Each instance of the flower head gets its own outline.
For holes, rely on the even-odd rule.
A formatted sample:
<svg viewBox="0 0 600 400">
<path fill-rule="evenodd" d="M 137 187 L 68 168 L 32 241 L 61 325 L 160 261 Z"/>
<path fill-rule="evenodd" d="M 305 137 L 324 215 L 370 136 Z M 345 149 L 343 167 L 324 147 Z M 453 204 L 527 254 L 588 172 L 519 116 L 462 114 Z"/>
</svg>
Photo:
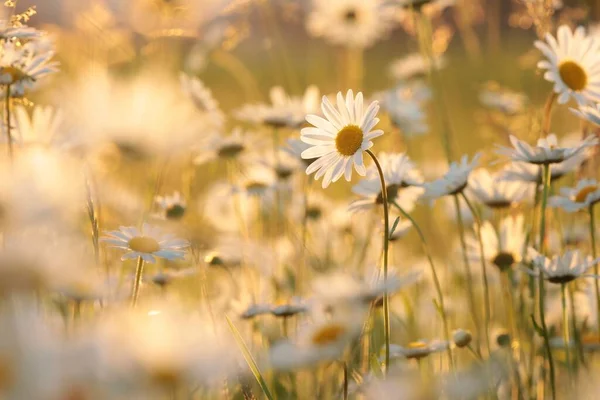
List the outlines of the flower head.
<svg viewBox="0 0 600 400">
<path fill-rule="evenodd" d="M 504 180 L 501 175 L 497 174 L 492 175 L 488 170 L 482 169 L 476 169 L 471 175 L 469 179 L 469 190 L 480 202 L 491 208 L 508 208 L 521 201 L 525 197 L 531 187 L 521 182 Z"/>
<path fill-rule="evenodd" d="M 325 118 L 314 115 L 307 115 L 306 119 L 313 127 L 302 128 L 300 140 L 312 146 L 301 153 L 303 159 L 316 159 L 306 170 L 307 175 L 316 172 L 315 179 L 323 178 L 322 187 L 326 188 L 332 182 L 336 182 L 344 175 L 347 181 L 351 180 L 353 166 L 358 174 L 363 176 L 367 173 L 363 160 L 363 152 L 371 148 L 373 144 L 371 140 L 383 134 L 383 130 L 372 130 L 379 121 L 376 116 L 379 109 L 378 102 L 373 102 L 364 110 L 363 105 L 363 96 L 360 91 L 356 96 L 349 89 L 344 100 L 341 91 L 337 95 L 337 109 L 324 95 L 321 106 Z"/>
<path fill-rule="evenodd" d="M 180 192 L 176 191 L 170 197 L 169 195 L 163 196 L 156 196 L 155 199 L 156 204 L 160 207 L 160 211 L 159 215 L 165 219 L 176 220 L 180 219 L 184 216 L 186 209 L 186 202 Z"/>
<path fill-rule="evenodd" d="M 528 248 L 528 256 L 532 261 L 535 268 L 543 274 L 545 279 L 552 283 L 567 283 L 585 274 L 589 268 L 600 262 L 600 257 L 594 260 L 590 257 L 583 257 L 578 250 L 570 250 L 562 255 L 555 255 L 551 258 L 547 258 L 539 253 L 533 248 Z"/>
<path fill-rule="evenodd" d="M 544 138 L 540 138 L 537 142 L 536 146 L 531 146 L 525 142 L 518 139 L 511 134 L 510 141 L 514 148 L 500 146 L 497 152 L 508 157 L 514 161 L 520 161 L 539 165 L 560 163 L 580 153 L 588 147 L 594 146 L 598 144 L 598 140 L 594 135 L 590 135 L 572 147 L 560 147 L 557 141 L 556 135 L 551 134 Z"/>
<path fill-rule="evenodd" d="M 468 156 L 464 155 L 461 159 L 460 163 L 454 162 L 451 163 L 449 169 L 444 176 L 432 182 L 426 183 L 424 184 L 425 190 L 425 196 L 431 199 L 435 199 L 443 196 L 461 193 L 467 186 L 469 177 L 479 160 L 481 154 L 477 154 L 469 161 Z"/>
<path fill-rule="evenodd" d="M 596 103 L 595 105 L 579 105 L 578 109 L 571 108 L 570 110 L 576 115 L 583 119 L 584 119 L 596 125 L 600 126 L 600 103 Z"/>
<path fill-rule="evenodd" d="M 560 196 L 554 196 L 549 199 L 549 205 L 561 208 L 569 212 L 573 212 L 588 208 L 599 202 L 600 202 L 600 184 L 594 179 L 581 179 L 574 188 L 560 188 Z"/>
<path fill-rule="evenodd" d="M 127 251 L 121 258 L 123 260 L 141 257 L 144 261 L 152 263 L 156 262 L 156 257 L 164 258 L 170 260 L 183 259 L 185 254 L 184 249 L 190 245 L 186 240 L 174 238 L 172 234 L 161 234 L 158 229 L 145 223 L 140 230 L 134 227 L 120 227 L 119 230 L 107 232 L 107 236 L 101 239 L 112 247 Z"/>
<path fill-rule="evenodd" d="M 525 243 L 524 219 L 522 214 L 515 217 L 509 217 L 502 219 L 497 233 L 494 228 L 487 220 L 483 223 L 481 229 L 481 238 L 485 256 L 487 261 L 495 266 L 502 271 L 509 269 L 521 261 L 521 255 L 524 249 Z M 474 260 L 480 260 L 479 242 L 474 238 L 469 238 L 467 242 L 469 257 Z"/>
</svg>

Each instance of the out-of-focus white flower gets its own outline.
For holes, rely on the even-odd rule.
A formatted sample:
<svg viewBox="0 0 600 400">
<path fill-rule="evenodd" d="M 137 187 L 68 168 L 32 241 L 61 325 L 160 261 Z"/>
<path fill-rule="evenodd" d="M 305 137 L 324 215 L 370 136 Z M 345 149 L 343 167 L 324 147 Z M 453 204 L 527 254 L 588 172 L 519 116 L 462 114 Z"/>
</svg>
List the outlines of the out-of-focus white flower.
<svg viewBox="0 0 600 400">
<path fill-rule="evenodd" d="M 390 356 L 394 358 L 401 357 L 412 359 L 420 359 L 434 353 L 445 351 L 449 347 L 449 343 L 445 341 L 435 340 L 431 341 L 419 340 L 418 341 L 412 342 L 405 346 L 393 344 L 390 345 Z"/>
<path fill-rule="evenodd" d="M 528 248 L 528 255 L 537 271 L 533 271 L 525 270 L 529 273 L 542 273 L 545 279 L 552 283 L 567 283 L 585 274 L 592 266 L 600 262 L 600 257 L 594 260 L 590 257 L 583 257 L 578 250 L 570 250 L 561 255 L 555 255 L 551 258 L 547 258 L 539 253 L 534 248 Z M 594 280 L 599 278 L 594 276 Z"/>
<path fill-rule="evenodd" d="M 158 215 L 162 218 L 169 220 L 178 220 L 182 218 L 185 214 L 187 206 L 185 199 L 180 192 L 176 191 L 171 195 L 159 196 L 155 196 L 155 202 L 160 209 Z"/>
<path fill-rule="evenodd" d="M 497 84 L 489 83 L 479 92 L 479 99 L 482 104 L 487 107 L 501 112 L 506 114 L 511 115 L 521 112 L 527 102 L 527 98 L 525 94 L 500 87 Z"/>
<path fill-rule="evenodd" d="M 403 57 L 403 58 L 392 61 L 389 68 L 391 77 L 398 81 L 403 81 L 417 77 L 422 77 L 427 75 L 431 66 L 431 63 L 428 58 L 424 57 L 421 53 L 417 52 L 418 53 L 411 53 Z M 433 68 L 440 69 L 446 65 L 445 59 L 440 56 L 435 58 L 433 64 Z"/>
<path fill-rule="evenodd" d="M 387 35 L 393 28 L 396 22 L 394 17 L 397 11 L 397 7 L 391 3 L 380 0 L 363 1 L 359 0 L 312 0 L 311 10 L 308 16 L 306 24 L 308 32 L 313 36 L 323 38 L 331 44 L 340 45 L 353 48 L 362 48 L 369 47 Z"/>
<path fill-rule="evenodd" d="M 503 175 L 497 174 L 492 175 L 487 169 L 477 169 L 470 175 L 468 189 L 475 197 L 480 202 L 491 208 L 508 208 L 523 200 L 531 192 L 532 186 L 525 183 L 516 181 L 510 181 L 503 179 Z"/>
<path fill-rule="evenodd" d="M 538 165 L 560 163 L 582 152 L 588 147 L 594 146 L 598 144 L 598 139 L 593 135 L 588 136 L 572 147 L 560 147 L 557 141 L 556 135 L 552 134 L 538 140 L 536 146 L 531 146 L 525 142 L 518 139 L 514 136 L 510 134 L 510 141 L 513 148 L 503 146 L 499 146 L 497 153 L 503 155 L 508 156 L 511 160 L 525 162 Z"/>
<path fill-rule="evenodd" d="M 209 123 L 205 130 L 216 129 L 214 130 L 219 130 L 223 127 L 225 120 L 225 116 L 221 110 L 218 103 L 214 98 L 211 91 L 197 78 L 191 77 L 182 72 L 180 75 L 180 81 L 184 94 L 190 98 L 198 111 L 202 113 L 204 117 Z"/>
<path fill-rule="evenodd" d="M 569 212 L 573 212 L 589 208 L 600 201 L 600 186 L 595 179 L 582 179 L 578 181 L 576 186 L 572 188 L 560 188 L 561 196 L 552 196 L 549 200 L 549 205 L 552 206 L 561 208 Z"/>
<path fill-rule="evenodd" d="M 520 262 L 524 251 L 525 242 L 524 219 L 523 215 L 519 215 L 515 217 L 510 216 L 501 220 L 498 233 L 494 228 L 490 222 L 486 221 L 481 226 L 481 234 L 486 261 L 494 265 L 502 271 L 509 269 Z M 473 237 L 469 237 L 467 240 L 469 258 L 475 261 L 480 261 L 481 257 L 479 249 L 479 241 Z"/>
<path fill-rule="evenodd" d="M 49 42 L 38 39 L 22 43 L 15 41 L 0 41 L 0 84 L 10 87 L 14 97 L 21 97 L 27 90 L 31 90 L 40 79 L 52 73 L 57 72 L 58 63 L 52 60 L 54 52 Z"/>
<path fill-rule="evenodd" d="M 425 196 L 433 200 L 446 195 L 454 195 L 460 193 L 467 187 L 469 176 L 479 161 L 480 154 L 476 154 L 470 162 L 468 156 L 464 155 L 461 159 L 460 163 L 454 162 L 450 164 L 449 169 L 444 176 L 432 182 L 426 183 L 424 184 L 425 190 Z"/>
<path fill-rule="evenodd" d="M 401 130 L 403 135 L 411 136 L 425 134 L 429 129 L 426 119 L 426 114 L 423 109 L 425 103 L 431 96 L 431 90 L 420 82 L 409 84 L 402 83 L 391 89 L 381 94 L 381 107 L 388 113 L 393 124 Z"/>
<path fill-rule="evenodd" d="M 570 110 L 576 115 L 583 119 L 588 121 L 596 125 L 600 125 L 600 103 L 597 103 L 593 105 L 579 105 L 578 109 L 571 108 Z"/>
</svg>

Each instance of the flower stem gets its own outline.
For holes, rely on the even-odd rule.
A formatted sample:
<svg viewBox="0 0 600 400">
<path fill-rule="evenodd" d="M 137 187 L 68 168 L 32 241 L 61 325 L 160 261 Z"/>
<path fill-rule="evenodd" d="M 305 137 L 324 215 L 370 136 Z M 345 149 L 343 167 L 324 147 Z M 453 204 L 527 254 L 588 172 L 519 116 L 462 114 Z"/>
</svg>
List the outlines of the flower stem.
<svg viewBox="0 0 600 400">
<path fill-rule="evenodd" d="M 483 283 L 484 285 L 484 300 L 485 304 L 484 311 L 484 331 L 488 353 L 490 353 L 491 350 L 489 334 L 491 309 L 490 302 L 489 288 L 487 276 L 487 269 L 481 229 L 482 230 L 481 220 L 478 215 L 477 211 L 463 191 L 460 194 L 465 201 L 474 218 L 477 232 L 481 262 Z"/>
<path fill-rule="evenodd" d="M 131 299 L 132 307 L 136 306 L 143 273 L 144 261 L 142 257 L 138 257 L 136 268 L 134 281 L 132 290 Z"/>
<path fill-rule="evenodd" d="M 566 363 L 571 384 L 573 383 L 573 377 L 571 361 L 570 350 L 569 322 L 567 309 L 566 298 L 566 283 L 561 283 L 561 297 L 563 324 L 563 332 L 565 345 L 566 357 Z"/>
<path fill-rule="evenodd" d="M 545 137 L 549 134 L 551 124 L 551 120 L 552 110 L 554 104 L 557 97 L 557 92 L 556 94 L 553 90 L 548 97 L 545 104 L 544 109 L 544 113 L 542 125 L 542 136 Z"/>
<path fill-rule="evenodd" d="M 6 127 L 8 147 L 9 158 L 12 163 L 13 160 L 13 143 L 11 131 L 11 100 L 10 96 L 11 92 L 11 86 L 10 84 L 5 87 L 6 92 L 5 99 L 5 109 Z"/>
<path fill-rule="evenodd" d="M 348 398 L 348 366 L 346 362 L 343 362 L 343 400 L 347 400 Z"/>
<path fill-rule="evenodd" d="M 590 225 L 589 223 L 590 231 L 590 235 L 592 255 L 595 260 L 597 258 L 596 243 L 595 232 L 596 234 L 594 206 L 593 204 L 589 206 L 589 211 Z M 597 310 L 600 310 L 600 285 L 598 279 L 594 279 L 594 283 L 596 299 Z M 594 271 L 595 275 L 599 275 L 599 268 L 598 263 L 594 263 Z M 600 323 L 598 323 L 597 332 L 599 339 L 600 337 Z"/>
<path fill-rule="evenodd" d="M 450 342 L 450 336 L 444 302 L 444 298 L 440 283 L 430 251 L 423 233 L 419 226 L 409 213 L 406 212 L 396 201 L 392 201 L 392 203 L 399 211 L 403 216 L 409 220 L 419 235 L 422 245 L 431 268 L 431 270 L 437 294 L 440 307 L 440 313 L 442 318 L 445 340 Z M 448 346 L 447 353 L 451 369 L 455 368 L 452 352 L 450 346 Z"/>
<path fill-rule="evenodd" d="M 539 291 L 539 310 L 541 326 L 550 370 L 550 379 L 552 395 L 552 399 L 556 399 L 556 394 L 555 375 L 554 364 L 549 341 L 549 336 L 545 318 L 545 307 L 544 302 L 545 298 L 544 281 L 544 275 L 540 270 L 538 279 Z M 550 164 L 545 164 L 543 167 L 543 189 L 541 202 L 540 221 L 539 250 L 541 254 L 545 254 L 545 245 L 546 211 L 551 175 L 551 169 Z"/>
<path fill-rule="evenodd" d="M 382 168 L 374 153 L 370 150 L 366 150 L 366 152 L 373 160 L 378 172 L 382 191 L 382 195 L 384 214 L 384 245 L 383 265 L 384 285 L 387 285 L 388 271 L 388 260 L 389 238 L 389 216 L 388 207 L 387 188 Z M 390 322 L 389 295 L 386 289 L 383 298 L 384 328 L 385 344 L 385 359 L 386 373 L 389 368 L 390 360 L 390 337 L 391 331 Z"/>
</svg>

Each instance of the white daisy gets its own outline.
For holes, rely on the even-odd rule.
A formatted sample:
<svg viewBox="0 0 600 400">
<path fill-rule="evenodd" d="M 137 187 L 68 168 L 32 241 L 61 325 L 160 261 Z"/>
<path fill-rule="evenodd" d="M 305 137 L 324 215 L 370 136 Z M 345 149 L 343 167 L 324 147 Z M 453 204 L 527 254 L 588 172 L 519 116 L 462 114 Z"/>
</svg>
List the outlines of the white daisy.
<svg viewBox="0 0 600 400">
<path fill-rule="evenodd" d="M 532 273 L 543 273 L 545 279 L 552 283 L 567 283 L 585 274 L 591 267 L 600 262 L 600 257 L 594 260 L 590 257 L 583 257 L 578 250 L 571 250 L 566 252 L 562 255 L 555 255 L 551 258 L 547 258 L 539 253 L 534 249 L 530 247 L 528 250 L 528 255 L 537 271 L 533 272 L 528 270 L 525 272 Z"/>
<path fill-rule="evenodd" d="M 7 19 L 0 19 L 0 40 L 5 40 L 7 41 L 13 39 L 29 40 L 39 38 L 44 33 L 32 27 L 24 25 L 16 25 Z"/>
<path fill-rule="evenodd" d="M 425 57 L 419 52 L 411 53 L 403 57 L 403 58 L 392 61 L 389 68 L 390 76 L 397 81 L 405 81 L 412 78 L 419 77 L 423 77 L 427 75 L 432 64 L 427 57 Z M 434 59 L 433 68 L 440 69 L 446 65 L 445 59 L 439 56 Z"/>
<path fill-rule="evenodd" d="M 431 93 L 430 89 L 420 82 L 410 84 L 399 84 L 395 87 L 385 92 L 381 96 L 381 107 L 388 113 L 393 124 L 401 130 L 403 135 L 418 135 L 426 133 L 429 129 L 426 119 L 426 114 L 424 110 L 424 103 L 431 98 Z"/>
<path fill-rule="evenodd" d="M 159 214 L 163 219 L 176 220 L 181 219 L 185 214 L 187 205 L 185 200 L 179 191 L 175 191 L 172 195 L 160 196 L 155 196 L 155 202 L 161 210 Z"/>
<path fill-rule="evenodd" d="M 244 131 L 239 127 L 235 127 L 229 135 L 225 136 L 220 133 L 215 133 L 209 136 L 199 149 L 197 154 L 193 161 L 197 165 L 201 165 L 214 160 L 234 160 L 239 158 L 247 152 L 250 146 L 250 142 L 254 140 L 254 134 Z"/>
<path fill-rule="evenodd" d="M 478 201 L 491 208 L 508 208 L 523 200 L 529 193 L 532 187 L 522 182 L 514 181 L 510 181 L 503 179 L 503 175 L 497 174 L 492 175 L 487 169 L 477 169 L 470 175 L 468 189 Z"/>
<path fill-rule="evenodd" d="M 579 105 L 578 109 L 571 108 L 570 110 L 575 114 L 581 118 L 586 120 L 596 125 L 600 126 L 600 103 L 596 103 L 595 105 Z"/>
<path fill-rule="evenodd" d="M 496 231 L 490 222 L 486 221 L 481 225 L 481 235 L 486 261 L 496 266 L 502 271 L 507 270 L 521 261 L 523 250 L 524 252 L 525 241 L 524 218 L 522 214 L 515 217 L 508 217 L 501 220 L 498 231 Z M 467 240 L 469 258 L 478 262 L 481 258 L 481 253 L 479 249 L 479 239 L 470 236 Z"/>
<path fill-rule="evenodd" d="M 15 136 L 23 145 L 39 145 L 43 146 L 62 145 L 66 144 L 66 141 L 59 139 L 64 123 L 64 114 L 59 110 L 55 110 L 49 106 L 42 106 L 36 105 L 30 117 L 25 106 L 16 106 L 14 109 Z"/>
<path fill-rule="evenodd" d="M 535 147 L 531 146 L 525 142 L 518 139 L 514 136 L 510 134 L 510 141 L 514 148 L 499 146 L 496 153 L 507 156 L 514 161 L 521 161 L 539 165 L 560 163 L 582 152 L 588 147 L 597 145 L 599 142 L 595 135 L 590 135 L 572 147 L 560 147 L 557 141 L 556 135 L 551 134 L 544 138 L 539 138 Z"/>
<path fill-rule="evenodd" d="M 590 101 L 600 101 L 600 91 L 598 87 L 600 83 L 600 55 L 597 50 L 597 44 L 592 37 L 586 36 L 585 29 L 580 26 L 573 31 L 566 25 L 561 25 L 558 29 L 556 38 L 547 32 L 545 39 L 546 43 L 536 40 L 535 45 L 548 59 L 539 62 L 538 67 L 546 70 L 543 78 L 554 83 L 554 92 L 559 95 L 558 100 L 560 104 L 565 104 L 571 96 L 580 104 L 584 104 Z"/>
<path fill-rule="evenodd" d="M 426 183 L 424 184 L 425 190 L 424 196 L 433 200 L 440 197 L 448 195 L 454 195 L 462 192 L 467 186 L 470 174 L 478 163 L 481 155 L 478 153 L 469 161 L 468 156 L 464 155 L 461 159 L 460 163 L 454 162 L 450 164 L 449 169 L 444 176 L 432 182 Z"/>
<path fill-rule="evenodd" d="M 372 130 L 379 121 L 376 116 L 379 109 L 378 103 L 374 101 L 364 110 L 363 105 L 363 96 L 360 91 L 354 98 L 352 90 L 348 90 L 345 101 L 340 91 L 337 95 L 337 110 L 325 96 L 323 97 L 321 107 L 326 119 L 315 115 L 307 115 L 306 120 L 315 127 L 302 128 L 300 140 L 313 146 L 303 152 L 301 156 L 305 159 L 316 159 L 306 170 L 307 175 L 316 172 L 315 179 L 323 178 L 322 187 L 326 188 L 332 182 L 336 182 L 344 175 L 346 180 L 350 181 L 353 167 L 359 175 L 363 176 L 367 173 L 363 160 L 363 152 L 371 148 L 373 144 L 371 140 L 384 134 L 382 130 Z"/>
<path fill-rule="evenodd" d="M 182 72 L 180 75 L 180 82 L 184 94 L 190 98 L 198 110 L 204 114 L 208 122 L 210 122 L 209 126 L 210 128 L 219 129 L 223 127 L 225 120 L 225 116 L 221 110 L 218 103 L 214 98 L 211 91 L 197 78 L 191 77 Z"/>
<path fill-rule="evenodd" d="M 527 182 L 541 184 L 542 182 L 542 168 L 538 165 L 521 162 L 513 162 L 498 174 L 498 178 L 502 180 L 518 182 Z M 583 152 L 560 163 L 554 164 L 551 169 L 551 181 L 557 180 L 570 172 L 572 172 L 579 168 L 585 159 L 585 155 Z"/>
<path fill-rule="evenodd" d="M 390 345 L 390 356 L 394 358 L 421 359 L 431 354 L 441 352 L 447 350 L 449 346 L 449 343 L 445 341 L 435 340 L 432 341 L 418 340 L 414 342 L 410 342 L 407 346 L 402 346 L 394 344 Z"/>
<path fill-rule="evenodd" d="M 133 259 L 140 257 L 145 261 L 151 263 L 156 262 L 156 257 L 164 258 L 170 260 L 183 259 L 185 255 L 185 249 L 190 244 L 185 240 L 176 238 L 171 234 L 161 234 L 158 229 L 147 224 L 143 224 L 141 231 L 135 227 L 120 227 L 119 230 L 106 232 L 108 236 L 100 239 L 107 243 L 112 247 L 127 251 L 120 260 Z"/>
<path fill-rule="evenodd" d="M 423 194 L 425 190 L 421 187 L 423 180 L 421 173 L 417 170 L 415 165 L 406 154 L 379 153 L 378 158 L 384 174 L 386 185 L 387 198 L 389 203 L 396 202 L 405 212 L 411 212 L 414 208 L 417 201 Z M 363 198 L 351 203 L 349 210 L 354 211 L 366 210 L 382 204 L 383 200 L 381 186 L 378 174 L 375 166 L 371 166 L 368 170 L 367 174 L 367 178 L 361 180 L 358 184 L 353 187 L 352 191 Z"/>
<path fill-rule="evenodd" d="M 549 205 L 552 206 L 561 208 L 569 212 L 573 212 L 585 209 L 587 209 L 600 201 L 600 186 L 595 179 L 581 179 L 574 188 L 560 188 L 561 196 L 552 196 L 549 200 Z"/>
<path fill-rule="evenodd" d="M 510 115 L 523 111 L 524 107 L 527 102 L 527 96 L 523 93 L 513 91 L 509 89 L 499 87 L 496 83 L 490 82 L 479 92 L 479 99 L 482 104 L 487 107 L 501 112 Z"/>
<path fill-rule="evenodd" d="M 307 19 L 307 30 L 313 36 L 323 38 L 332 44 L 356 48 L 362 48 L 369 47 L 382 38 L 391 31 L 396 23 L 395 19 L 396 7 L 392 4 L 383 0 L 373 0 L 369 1 L 357 0 L 312 0 L 312 7 Z"/>
<path fill-rule="evenodd" d="M 42 78 L 57 71 L 58 62 L 51 60 L 54 56 L 54 51 L 48 41 L 36 40 L 34 41 L 29 41 L 23 44 L 15 41 L 5 41 L 0 43 L 0 83 L 3 85 L 10 85 L 16 97 L 22 96 L 26 90 L 30 89 Z"/>
</svg>

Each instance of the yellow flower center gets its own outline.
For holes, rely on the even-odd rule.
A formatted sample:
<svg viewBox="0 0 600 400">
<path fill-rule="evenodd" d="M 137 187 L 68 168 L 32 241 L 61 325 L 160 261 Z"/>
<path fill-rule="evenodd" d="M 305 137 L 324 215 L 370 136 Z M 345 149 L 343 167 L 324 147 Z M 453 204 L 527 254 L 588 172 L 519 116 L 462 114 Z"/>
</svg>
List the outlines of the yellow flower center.
<svg viewBox="0 0 600 400">
<path fill-rule="evenodd" d="M 135 237 L 129 240 L 128 244 L 129 248 L 136 252 L 145 253 L 153 253 L 160 250 L 160 246 L 158 242 L 154 238 L 143 236 L 138 236 L 140 237 Z"/>
<path fill-rule="evenodd" d="M 333 324 L 326 325 L 317 330 L 311 337 L 311 342 L 318 346 L 322 346 L 327 345 L 338 340 L 346 332 L 346 328 L 341 325 L 333 323 Z"/>
<path fill-rule="evenodd" d="M 574 91 L 581 91 L 586 87 L 588 79 L 587 75 L 584 69 L 577 63 L 569 60 L 561 62 L 558 69 L 561 79 L 566 85 L 570 89 Z"/>
<path fill-rule="evenodd" d="M 584 203 L 586 199 L 589 194 L 594 192 L 599 189 L 597 185 L 589 185 L 584 187 L 578 191 L 574 198 L 574 201 L 578 203 Z"/>
<path fill-rule="evenodd" d="M 339 153 L 344 156 L 351 156 L 355 154 L 361 147 L 363 139 L 363 132 L 361 128 L 355 125 L 347 125 L 340 130 L 337 135 L 335 139 L 336 148 Z"/>
</svg>

